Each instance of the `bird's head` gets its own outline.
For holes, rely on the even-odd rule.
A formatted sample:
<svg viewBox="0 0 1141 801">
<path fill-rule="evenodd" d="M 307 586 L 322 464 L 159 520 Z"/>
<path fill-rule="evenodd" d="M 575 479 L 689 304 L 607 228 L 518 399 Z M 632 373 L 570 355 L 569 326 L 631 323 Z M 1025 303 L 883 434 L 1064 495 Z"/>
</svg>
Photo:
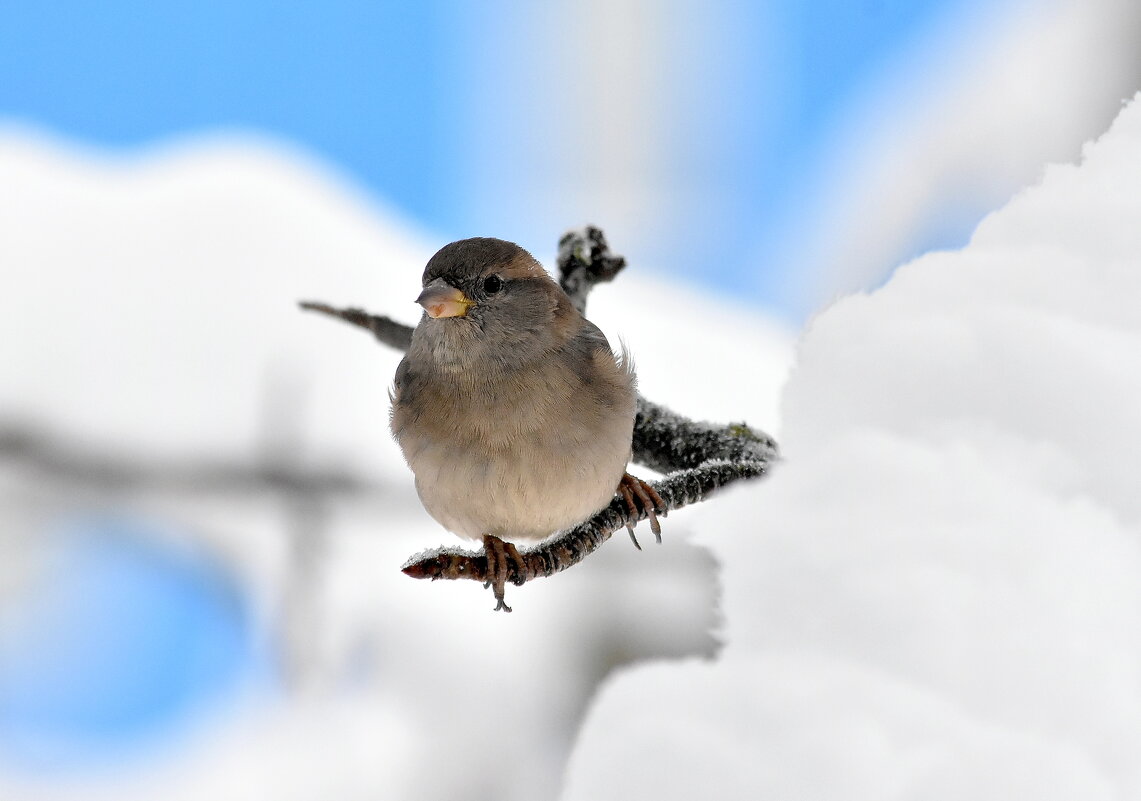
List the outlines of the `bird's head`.
<svg viewBox="0 0 1141 801">
<path fill-rule="evenodd" d="M 565 294 L 531 255 L 516 244 L 493 238 L 472 238 L 451 243 L 440 250 L 429 261 L 422 276 L 423 290 L 416 300 L 425 311 L 415 338 L 429 348 L 437 362 L 458 366 L 474 364 L 508 366 L 534 358 L 551 349 L 568 334 L 577 315 Z"/>
</svg>

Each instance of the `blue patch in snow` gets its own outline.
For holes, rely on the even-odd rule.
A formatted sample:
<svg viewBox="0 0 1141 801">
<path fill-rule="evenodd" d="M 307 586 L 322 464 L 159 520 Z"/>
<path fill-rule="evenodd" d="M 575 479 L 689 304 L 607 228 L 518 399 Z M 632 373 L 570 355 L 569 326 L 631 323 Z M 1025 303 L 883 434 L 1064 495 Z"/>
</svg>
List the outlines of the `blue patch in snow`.
<svg viewBox="0 0 1141 801">
<path fill-rule="evenodd" d="M 53 773 L 117 761 L 179 731 L 201 710 L 217 704 L 234 691 L 242 679 L 251 680 L 267 672 L 267 662 L 256 650 L 249 609 L 225 567 L 197 552 L 167 545 L 139 522 L 93 518 L 71 523 L 64 532 L 44 532 L 53 553 L 16 596 L 7 599 L 0 621 L 0 764 L 26 771 Z"/>
</svg>

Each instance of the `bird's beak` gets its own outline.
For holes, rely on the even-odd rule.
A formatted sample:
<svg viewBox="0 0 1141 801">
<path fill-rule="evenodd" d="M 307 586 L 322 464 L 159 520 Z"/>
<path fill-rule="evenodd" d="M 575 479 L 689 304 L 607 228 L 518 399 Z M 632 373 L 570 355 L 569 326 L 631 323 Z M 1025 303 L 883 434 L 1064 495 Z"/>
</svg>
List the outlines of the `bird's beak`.
<svg viewBox="0 0 1141 801">
<path fill-rule="evenodd" d="M 427 285 L 417 298 L 415 302 L 421 305 L 431 318 L 458 317 L 465 316 L 471 306 L 476 305 L 463 292 L 447 283 L 441 278 L 437 278 Z"/>
</svg>

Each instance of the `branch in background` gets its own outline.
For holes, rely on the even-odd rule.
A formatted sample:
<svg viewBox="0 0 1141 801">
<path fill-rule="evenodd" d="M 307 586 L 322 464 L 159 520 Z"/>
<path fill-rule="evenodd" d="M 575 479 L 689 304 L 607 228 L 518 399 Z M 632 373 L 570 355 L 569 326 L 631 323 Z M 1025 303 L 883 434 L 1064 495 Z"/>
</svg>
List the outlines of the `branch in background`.
<svg viewBox="0 0 1141 801">
<path fill-rule="evenodd" d="M 712 491 L 736 481 L 762 476 L 779 457 L 778 446 L 773 438 L 742 423 L 722 425 L 693 421 L 639 396 L 632 443 L 634 461 L 668 475 L 653 485 L 670 511 L 704 500 Z M 507 581 L 519 585 L 536 578 L 549 576 L 575 565 L 603 544 L 614 532 L 647 517 L 646 510 L 631 510 L 619 496 L 587 521 L 531 549 L 520 551 L 521 563 L 507 560 Z M 625 266 L 624 258 L 611 254 L 601 229 L 589 227 L 568 232 L 560 239 L 558 262 L 560 284 L 580 311 L 585 311 L 587 297 L 595 285 L 612 280 Z M 416 578 L 441 579 L 467 579 L 488 583 L 494 581 L 486 554 L 447 548 L 420 553 L 403 565 L 403 573 Z M 301 308 L 327 314 L 371 331 L 379 341 L 402 350 L 408 349 L 412 328 L 382 316 L 372 315 L 357 309 L 338 309 L 322 303 L 302 302 Z"/>
<path fill-rule="evenodd" d="M 596 284 L 611 281 L 626 265 L 624 257 L 612 254 L 602 231 L 596 227 L 588 226 L 583 228 L 569 231 L 560 238 L 557 260 L 560 284 L 580 313 L 585 314 L 587 296 Z"/>
<path fill-rule="evenodd" d="M 302 302 L 298 305 L 304 310 L 315 311 L 335 317 L 349 323 L 369 330 L 382 343 L 405 352 L 410 345 L 413 328 L 395 321 L 388 317 L 370 314 L 362 310 L 354 308 L 338 309 L 323 303 L 313 302 Z"/>
<path fill-rule="evenodd" d="M 290 496 L 314 496 L 375 494 L 379 488 L 346 471 L 304 468 L 275 460 L 252 462 L 181 458 L 143 457 L 124 455 L 112 449 L 78 443 L 74 438 L 42 428 L 29 421 L 0 419 L 0 464 L 11 462 L 57 482 L 68 482 L 104 490 L 154 488 L 166 491 L 232 494 L 266 490 L 277 491 Z"/>
</svg>

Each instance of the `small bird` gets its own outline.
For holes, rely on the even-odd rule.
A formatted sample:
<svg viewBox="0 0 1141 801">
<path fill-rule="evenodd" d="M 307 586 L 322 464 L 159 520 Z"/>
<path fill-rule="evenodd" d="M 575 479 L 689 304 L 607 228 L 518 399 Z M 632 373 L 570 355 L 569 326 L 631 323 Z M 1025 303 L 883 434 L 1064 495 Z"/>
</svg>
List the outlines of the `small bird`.
<svg viewBox="0 0 1141 801">
<path fill-rule="evenodd" d="M 628 354 L 616 357 L 603 333 L 577 310 L 568 296 L 531 255 L 516 244 L 493 238 L 471 238 L 447 244 L 429 260 L 422 277 L 423 290 L 415 300 L 425 310 L 396 373 L 392 394 L 391 429 L 413 474 L 422 505 L 437 522 L 460 537 L 483 541 L 498 610 L 512 611 L 503 601 L 508 558 L 522 571 L 525 565 L 514 543 L 535 542 L 590 518 L 620 492 L 631 512 L 645 509 L 655 536 L 661 541 L 656 513 L 666 506 L 651 486 L 628 474 L 636 399 L 636 377 Z"/>
</svg>

